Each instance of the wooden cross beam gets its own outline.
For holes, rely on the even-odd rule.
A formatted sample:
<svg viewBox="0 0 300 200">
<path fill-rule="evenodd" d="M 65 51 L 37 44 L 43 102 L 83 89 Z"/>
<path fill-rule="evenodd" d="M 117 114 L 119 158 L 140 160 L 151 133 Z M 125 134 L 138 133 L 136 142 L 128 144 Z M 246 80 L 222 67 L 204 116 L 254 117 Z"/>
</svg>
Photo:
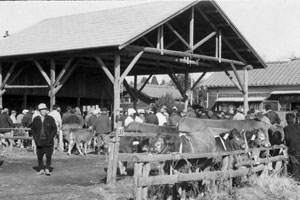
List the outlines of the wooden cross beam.
<svg viewBox="0 0 300 200">
<path fill-rule="evenodd" d="M 15 61 L 10 68 L 3 81 L 2 83 L 1 81 L 1 90 L 3 90 L 5 86 L 7 83 L 7 82 L 11 75 L 13 70 L 14 70 L 15 67 L 17 63 Z"/>
<path fill-rule="evenodd" d="M 237 72 L 236 68 L 235 68 L 234 64 L 231 64 L 231 66 L 236 77 L 236 79 L 237 79 L 241 89 L 242 89 L 243 94 L 245 94 L 244 84 L 243 84 L 239 75 Z"/>
<path fill-rule="evenodd" d="M 144 40 L 150 47 L 155 47 L 145 36 L 141 38 Z"/>
<path fill-rule="evenodd" d="M 175 74 L 171 67 L 170 68 L 171 73 L 168 74 L 169 76 L 177 87 L 181 95 L 184 99 L 186 99 L 186 95 L 183 89 L 179 83 L 179 82 L 176 76 L 175 75 Z"/>
<path fill-rule="evenodd" d="M 64 66 L 60 73 L 57 77 L 54 84 L 55 87 L 59 85 L 59 83 L 66 72 L 71 65 L 71 64 L 74 59 L 72 58 L 70 58 Z"/>
<path fill-rule="evenodd" d="M 140 89 L 139 87 L 138 93 L 142 93 L 141 92 L 146 85 L 149 81 L 152 76 L 152 74 L 150 74 L 146 80 L 141 87 Z"/>
<path fill-rule="evenodd" d="M 227 76 L 238 89 L 243 93 L 243 90 L 233 78 L 226 69 L 225 71 L 224 69 L 224 71 Z"/>
<path fill-rule="evenodd" d="M 211 33 L 204 38 L 196 44 L 194 45 L 192 50 L 195 50 L 196 49 L 206 42 L 214 36 L 216 35 L 216 32 L 213 32 Z"/>
<path fill-rule="evenodd" d="M 143 54 L 145 52 L 141 51 L 134 57 L 134 58 L 128 66 L 123 73 L 120 78 L 120 83 L 122 83 L 125 78 L 134 66 L 139 59 Z"/>
<path fill-rule="evenodd" d="M 49 86 L 50 86 L 51 82 L 49 77 L 40 64 L 37 60 L 34 60 L 34 62 L 42 75 L 46 81 Z"/>
<path fill-rule="evenodd" d="M 169 23 L 166 23 L 166 24 L 170 29 L 183 43 L 188 49 L 192 50 L 192 48 L 185 40 Z"/>
<path fill-rule="evenodd" d="M 100 66 L 101 68 L 107 76 L 109 80 L 110 80 L 113 85 L 114 83 L 114 77 L 111 73 L 107 67 L 104 63 L 102 59 L 101 60 L 100 56 L 95 56 L 95 58 Z"/>
<path fill-rule="evenodd" d="M 195 90 L 194 89 L 197 85 L 202 79 L 206 74 L 206 72 L 202 73 L 202 74 L 197 80 L 191 88 L 191 90 Z"/>
<path fill-rule="evenodd" d="M 188 57 L 192 59 L 200 59 L 204 60 L 213 61 L 219 62 L 219 58 L 214 57 L 210 56 L 197 54 L 186 52 L 170 50 L 163 49 L 165 50 L 160 50 L 155 48 L 147 47 L 143 47 L 139 46 L 129 45 L 130 46 L 126 47 L 126 50 L 133 51 L 143 51 L 146 53 L 157 54 L 161 54 L 162 51 L 163 53 L 163 54 L 176 57 Z M 245 65 L 243 62 L 229 59 L 221 58 L 221 61 L 224 63 L 232 63 L 238 65 Z"/>
</svg>

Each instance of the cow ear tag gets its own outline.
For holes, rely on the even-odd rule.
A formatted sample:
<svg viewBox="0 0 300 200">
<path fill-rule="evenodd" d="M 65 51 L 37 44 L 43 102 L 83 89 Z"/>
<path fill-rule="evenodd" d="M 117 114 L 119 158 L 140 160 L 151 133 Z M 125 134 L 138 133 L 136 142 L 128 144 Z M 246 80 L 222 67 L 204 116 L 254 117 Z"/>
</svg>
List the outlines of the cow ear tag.
<svg viewBox="0 0 300 200">
<path fill-rule="evenodd" d="M 229 137 L 229 133 L 226 133 L 223 138 L 225 140 Z"/>
<path fill-rule="evenodd" d="M 255 140 L 256 136 L 257 135 L 253 135 L 251 138 L 251 141 Z"/>
</svg>

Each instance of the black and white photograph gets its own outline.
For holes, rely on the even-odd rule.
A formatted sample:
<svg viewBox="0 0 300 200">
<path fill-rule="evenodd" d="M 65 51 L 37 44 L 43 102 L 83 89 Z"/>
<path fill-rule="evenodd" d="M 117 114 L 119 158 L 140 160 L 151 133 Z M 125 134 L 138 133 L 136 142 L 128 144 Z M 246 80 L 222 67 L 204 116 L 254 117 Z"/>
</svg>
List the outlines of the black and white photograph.
<svg viewBox="0 0 300 200">
<path fill-rule="evenodd" d="M 98 0 L 91 1 L 29 0 L 0 1 L 0 200 L 195 200 L 300 200 L 300 0 Z"/>
</svg>

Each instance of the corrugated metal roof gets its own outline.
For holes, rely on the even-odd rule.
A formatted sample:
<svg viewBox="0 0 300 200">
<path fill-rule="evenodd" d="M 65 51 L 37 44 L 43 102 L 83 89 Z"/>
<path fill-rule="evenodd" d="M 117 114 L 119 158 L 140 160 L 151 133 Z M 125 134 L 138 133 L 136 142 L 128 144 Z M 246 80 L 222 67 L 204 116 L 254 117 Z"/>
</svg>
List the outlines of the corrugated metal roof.
<svg viewBox="0 0 300 200">
<path fill-rule="evenodd" d="M 263 86 L 286 85 L 300 85 L 300 59 L 294 59 L 288 62 L 277 62 L 267 63 L 268 68 L 264 69 L 256 69 L 249 71 L 249 86 Z M 207 87 L 234 87 L 234 85 L 225 74 L 224 72 L 215 72 L 204 81 L 203 85 Z M 243 81 L 244 75 L 244 71 L 237 71 Z M 234 73 L 232 71 L 228 73 L 230 73 L 234 78 L 236 80 Z"/>
<path fill-rule="evenodd" d="M 30 54 L 54 52 L 70 50 L 112 46 L 118 46 L 123 44 L 149 29 L 174 14 L 180 11 L 184 8 L 193 3 L 189 1 L 174 1 L 170 2 L 155 2 L 120 8 L 67 16 L 44 20 L 23 30 L 0 41 L 0 57 L 15 55 L 23 55 Z"/>
</svg>

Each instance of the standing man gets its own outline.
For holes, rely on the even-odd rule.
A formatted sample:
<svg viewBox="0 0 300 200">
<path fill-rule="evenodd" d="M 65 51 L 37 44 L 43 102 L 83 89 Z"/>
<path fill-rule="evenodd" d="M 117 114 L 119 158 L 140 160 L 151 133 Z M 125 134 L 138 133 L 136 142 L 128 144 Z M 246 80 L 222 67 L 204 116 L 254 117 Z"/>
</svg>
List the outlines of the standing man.
<svg viewBox="0 0 300 200">
<path fill-rule="evenodd" d="M 51 116 L 47 115 L 48 111 L 46 104 L 42 103 L 38 104 L 39 115 L 34 118 L 31 127 L 31 131 L 35 142 L 37 147 L 37 154 L 39 170 L 38 175 L 46 174 L 47 176 L 51 176 L 50 170 L 51 162 L 53 151 L 54 142 L 54 138 L 57 132 L 57 127 L 55 121 Z M 44 153 L 46 156 L 46 167 L 44 171 L 44 168 L 43 159 Z"/>
<path fill-rule="evenodd" d="M 97 149 L 98 153 L 101 153 L 101 151 L 104 151 L 104 153 L 108 152 L 108 144 L 110 137 L 109 135 L 111 131 L 111 122 L 109 118 L 106 114 L 102 114 L 101 110 L 99 110 L 99 115 L 95 121 L 95 125 L 96 135 L 98 140 Z"/>
<path fill-rule="evenodd" d="M 159 123 L 157 116 L 154 114 L 154 108 L 151 108 L 148 112 L 148 114 L 145 118 L 145 123 L 153 124 L 158 125 Z"/>
<path fill-rule="evenodd" d="M 172 109 L 172 112 L 170 116 L 167 120 L 167 126 L 170 127 L 177 127 L 179 122 L 181 118 L 178 114 L 177 115 L 178 110 L 176 106 L 175 105 Z"/>
<path fill-rule="evenodd" d="M 271 105 L 266 105 L 265 107 L 266 111 L 265 116 L 269 118 L 272 125 L 273 124 L 280 124 L 281 122 L 281 120 L 277 113 L 271 109 Z"/>
<path fill-rule="evenodd" d="M 300 123 L 296 124 L 295 121 L 295 115 L 292 113 L 287 113 L 286 116 L 286 121 L 287 121 L 289 125 L 284 128 L 285 139 L 287 147 L 288 147 L 288 153 L 290 161 L 290 166 L 291 172 L 290 170 L 291 175 L 296 181 L 300 181 L 300 133 Z"/>
</svg>

